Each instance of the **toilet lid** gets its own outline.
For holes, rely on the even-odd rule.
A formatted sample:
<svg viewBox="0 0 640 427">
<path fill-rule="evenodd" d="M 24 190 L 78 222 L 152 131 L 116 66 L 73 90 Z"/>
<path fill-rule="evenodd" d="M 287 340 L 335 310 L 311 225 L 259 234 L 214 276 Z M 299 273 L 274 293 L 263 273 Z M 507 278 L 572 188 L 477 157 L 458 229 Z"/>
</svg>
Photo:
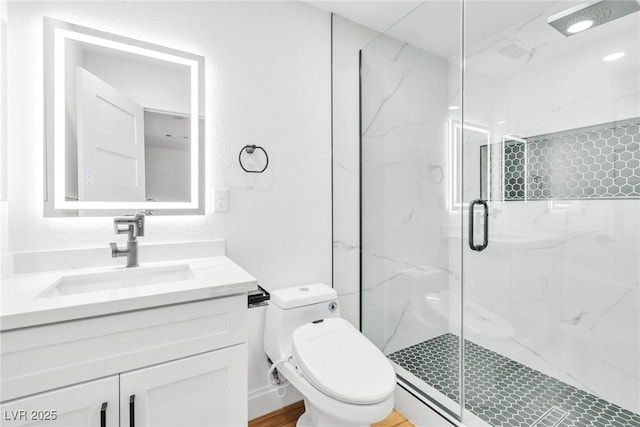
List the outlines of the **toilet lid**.
<svg viewBox="0 0 640 427">
<path fill-rule="evenodd" d="M 348 322 L 341 318 L 329 318 L 321 321 L 308 323 L 297 328 L 293 334 L 293 355 L 305 378 L 319 390 L 340 401 L 357 404 L 371 404 L 381 402 L 390 396 L 395 388 L 396 376 L 391 364 L 380 350 Z"/>
</svg>

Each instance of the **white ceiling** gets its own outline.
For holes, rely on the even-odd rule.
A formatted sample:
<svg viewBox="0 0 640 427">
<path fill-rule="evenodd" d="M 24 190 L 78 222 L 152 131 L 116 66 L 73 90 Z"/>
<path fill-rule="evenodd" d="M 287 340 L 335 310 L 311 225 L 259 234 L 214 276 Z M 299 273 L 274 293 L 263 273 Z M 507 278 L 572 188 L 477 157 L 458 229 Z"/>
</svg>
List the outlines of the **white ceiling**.
<svg viewBox="0 0 640 427">
<path fill-rule="evenodd" d="M 570 37 L 566 37 L 546 23 L 548 17 L 567 8 L 567 2 L 555 2 L 550 8 L 526 21 L 527 25 L 510 26 L 495 34 L 466 47 L 466 66 L 488 75 L 498 75 L 512 72 L 517 67 L 555 61 L 560 57 L 568 55 L 590 57 L 600 59 L 607 54 L 618 51 L 627 51 L 627 65 L 634 68 L 638 63 L 638 40 L 640 40 L 640 14 L 636 13 L 618 19 L 613 22 L 593 28 Z M 529 52 L 520 58 L 510 59 L 498 51 L 505 46 L 521 46 Z"/>
<path fill-rule="evenodd" d="M 511 72 L 520 65 L 551 61 L 561 55 L 582 51 L 586 54 L 602 55 L 617 50 L 626 50 L 632 63 L 637 58 L 640 12 L 616 20 L 616 25 L 606 24 L 570 37 L 566 37 L 546 23 L 548 17 L 584 2 L 571 0 L 465 0 L 464 31 L 466 66 L 486 75 L 498 75 Z M 314 6 L 336 14 L 445 58 L 450 58 L 459 54 L 461 45 L 461 0 L 401 1 L 374 1 L 315 1 L 310 3 Z M 504 47 L 522 48 L 523 56 L 519 58 L 508 57 L 499 52 Z"/>
<path fill-rule="evenodd" d="M 367 27 L 380 32 L 384 32 L 401 19 L 423 3 L 422 1 L 326 1 L 318 0 L 320 1 L 307 1 L 307 3 L 325 11 L 337 14 Z"/>
<path fill-rule="evenodd" d="M 461 19 L 461 2 L 457 0 L 437 0 L 420 2 L 410 1 L 313 1 L 309 3 L 316 7 L 336 14 L 440 56 L 449 57 L 458 53 L 460 49 Z M 493 36 L 537 18 L 545 18 L 557 12 L 584 2 L 569 0 L 544 0 L 540 1 L 522 0 L 465 0 L 465 23 L 464 27 L 465 45 L 468 49 L 479 44 Z"/>
</svg>

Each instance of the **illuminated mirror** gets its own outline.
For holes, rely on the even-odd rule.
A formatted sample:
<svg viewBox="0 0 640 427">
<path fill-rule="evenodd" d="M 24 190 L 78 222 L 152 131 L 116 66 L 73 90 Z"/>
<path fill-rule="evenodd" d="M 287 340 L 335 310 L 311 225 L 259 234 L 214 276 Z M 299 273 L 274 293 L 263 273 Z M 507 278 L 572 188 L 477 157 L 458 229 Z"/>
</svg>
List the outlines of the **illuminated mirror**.
<svg viewBox="0 0 640 427">
<path fill-rule="evenodd" d="M 450 211 L 468 207 L 469 202 L 475 199 L 481 198 L 481 187 L 478 183 L 483 181 L 483 177 L 486 173 L 486 168 L 482 166 L 482 158 L 485 154 L 482 147 L 488 145 L 491 139 L 490 132 L 482 126 L 466 122 L 462 127 L 459 121 L 451 119 L 449 123 L 449 169 L 450 173 L 449 180 L 448 203 Z M 462 180 L 463 173 L 466 178 Z"/>
<path fill-rule="evenodd" d="M 45 19 L 46 151 L 46 171 L 45 216 L 83 216 L 110 215 L 143 210 L 158 214 L 204 214 L 203 74 L 204 62 L 203 57 L 51 19 Z"/>
</svg>

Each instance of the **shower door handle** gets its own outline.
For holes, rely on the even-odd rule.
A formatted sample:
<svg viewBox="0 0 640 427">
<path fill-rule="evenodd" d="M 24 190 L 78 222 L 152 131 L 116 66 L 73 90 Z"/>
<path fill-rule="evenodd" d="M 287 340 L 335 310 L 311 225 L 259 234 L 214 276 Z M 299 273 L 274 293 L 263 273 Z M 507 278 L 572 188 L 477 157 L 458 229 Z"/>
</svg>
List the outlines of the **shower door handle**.
<svg viewBox="0 0 640 427">
<path fill-rule="evenodd" d="M 472 201 L 469 205 L 469 220 L 468 243 L 471 250 L 478 251 L 483 251 L 488 245 L 488 206 L 487 202 L 481 199 L 477 199 Z M 482 205 L 484 212 L 483 239 L 483 243 L 480 245 L 476 245 L 474 241 L 474 224 L 475 222 L 474 209 L 476 205 Z"/>
</svg>

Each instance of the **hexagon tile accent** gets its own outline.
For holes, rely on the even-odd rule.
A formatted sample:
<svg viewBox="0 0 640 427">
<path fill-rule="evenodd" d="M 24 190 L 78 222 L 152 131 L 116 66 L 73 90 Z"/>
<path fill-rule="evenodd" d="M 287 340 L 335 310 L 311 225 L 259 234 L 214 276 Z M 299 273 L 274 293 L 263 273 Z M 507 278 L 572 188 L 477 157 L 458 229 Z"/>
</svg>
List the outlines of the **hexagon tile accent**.
<svg viewBox="0 0 640 427">
<path fill-rule="evenodd" d="M 526 366 L 465 339 L 465 404 L 467 409 L 493 426 L 516 427 L 546 426 L 573 427 L 640 427 L 640 416 L 616 405 Z M 448 333 L 390 354 L 389 358 L 457 403 L 459 396 L 458 375 L 459 339 L 455 334 Z"/>
<path fill-rule="evenodd" d="M 522 198 L 525 190 L 525 176 L 526 172 L 525 167 L 525 143 L 511 143 L 504 146 L 504 186 L 505 198 L 508 200 Z"/>
<path fill-rule="evenodd" d="M 492 200 L 523 200 L 525 196 L 529 200 L 565 199 L 624 198 L 640 198 L 640 117 L 626 120 L 526 138 L 526 142 L 507 141 L 504 146 L 504 159 L 495 159 L 492 166 L 503 170 L 504 194 L 499 195 L 492 191 Z"/>
</svg>

